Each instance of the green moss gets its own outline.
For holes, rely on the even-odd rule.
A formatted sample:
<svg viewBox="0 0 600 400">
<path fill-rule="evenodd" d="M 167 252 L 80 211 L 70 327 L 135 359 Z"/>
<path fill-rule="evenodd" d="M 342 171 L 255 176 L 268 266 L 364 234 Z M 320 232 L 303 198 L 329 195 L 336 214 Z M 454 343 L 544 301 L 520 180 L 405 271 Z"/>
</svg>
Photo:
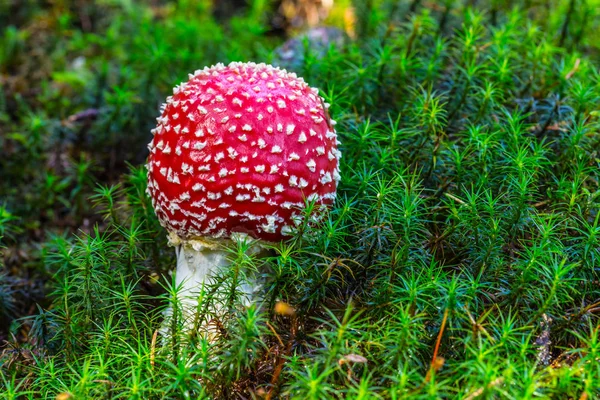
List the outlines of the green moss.
<svg viewBox="0 0 600 400">
<path fill-rule="evenodd" d="M 175 259 L 145 193 L 145 151 L 160 103 L 189 72 L 206 65 L 234 60 L 270 61 L 281 39 L 267 35 L 266 2 L 257 0 L 244 14 L 221 25 L 211 18 L 209 1 L 158 1 L 153 7 L 128 1 L 30 3 L 9 20 L 10 6 L 0 6 L 0 26 L 0 102 L 0 236 L 5 250 L 0 282 L 0 338 L 6 341 L 0 352 L 0 398 L 224 398 L 249 397 L 378 399 L 423 398 L 595 398 L 600 396 L 600 224 L 600 120 L 599 24 L 597 0 L 400 2 L 377 0 L 355 2 L 354 39 L 319 56 L 306 53 L 298 70 L 330 102 L 343 153 L 338 201 L 326 220 L 316 226 L 302 225 L 302 233 L 264 259 L 232 253 L 232 269 L 202 290 L 197 321 L 218 320 L 222 333 L 216 343 L 188 335 L 175 317 L 168 341 L 156 336 L 166 307 L 177 304 L 176 288 L 168 276 Z M 247 269 L 269 270 L 264 307 L 242 307 L 236 285 Z M 349 21 L 341 1 L 330 19 L 341 25 Z M 227 290 L 228 308 L 214 307 L 216 291 Z M 293 316 L 274 312 L 279 300 L 294 308 Z"/>
</svg>

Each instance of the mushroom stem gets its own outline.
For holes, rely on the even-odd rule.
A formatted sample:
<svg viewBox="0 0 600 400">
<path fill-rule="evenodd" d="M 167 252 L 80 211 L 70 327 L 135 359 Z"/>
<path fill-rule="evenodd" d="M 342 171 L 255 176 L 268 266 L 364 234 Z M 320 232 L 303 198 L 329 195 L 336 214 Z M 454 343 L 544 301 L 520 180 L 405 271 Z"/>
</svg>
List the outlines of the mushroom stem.
<svg viewBox="0 0 600 400">
<path fill-rule="evenodd" d="M 200 292 L 206 283 L 219 271 L 223 269 L 228 265 L 227 254 L 223 249 L 213 249 L 205 247 L 200 249 L 196 249 L 186 243 L 182 243 L 176 247 L 177 261 L 177 267 L 175 273 L 176 286 L 181 288 L 178 292 L 178 298 L 180 302 L 184 325 L 191 330 L 198 304 L 198 297 Z"/>
<path fill-rule="evenodd" d="M 227 240 L 220 242 L 201 240 L 182 240 L 174 235 L 170 235 L 169 242 L 176 247 L 177 263 L 175 274 L 176 287 L 179 288 L 177 295 L 180 306 L 184 330 L 188 332 L 192 330 L 197 322 L 196 316 L 200 294 L 206 284 L 220 272 L 231 266 L 228 248 L 235 241 L 248 239 L 235 236 Z M 236 288 L 242 295 L 242 304 L 249 306 L 258 299 L 257 293 L 262 286 L 253 272 L 248 271 L 243 280 L 235 282 Z M 225 302 L 225 298 L 218 297 L 213 303 L 213 306 L 218 312 Z M 172 315 L 172 309 L 168 308 L 166 315 L 164 328 L 167 329 Z M 246 250 L 256 254 L 262 247 L 258 244 L 254 244 Z M 200 327 L 209 328 L 209 321 L 205 321 Z M 218 291 L 216 296 L 223 296 L 224 292 Z M 214 333 L 214 329 L 210 327 L 207 331 Z"/>
</svg>

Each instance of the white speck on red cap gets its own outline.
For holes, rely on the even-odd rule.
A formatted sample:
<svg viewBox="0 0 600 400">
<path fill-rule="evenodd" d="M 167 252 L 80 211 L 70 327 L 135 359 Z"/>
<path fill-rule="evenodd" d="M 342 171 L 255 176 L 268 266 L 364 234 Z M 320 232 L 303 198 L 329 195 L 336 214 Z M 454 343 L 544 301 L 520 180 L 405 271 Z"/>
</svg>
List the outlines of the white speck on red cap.
<svg viewBox="0 0 600 400">
<path fill-rule="evenodd" d="M 326 109 L 330 107 L 318 95 L 318 90 L 310 87 L 294 74 L 265 64 L 231 63 L 228 67 L 221 64 L 195 71 L 188 81 L 176 87 L 163 106 L 149 147 L 148 170 L 148 191 L 161 224 L 182 239 L 229 237 L 233 232 L 245 232 L 256 238 L 271 241 L 281 240 L 290 234 L 300 215 L 298 210 L 307 198 L 327 207 L 334 201 L 337 183 L 340 179 L 338 140 Z M 240 121 L 237 126 L 230 124 L 235 119 Z"/>
</svg>

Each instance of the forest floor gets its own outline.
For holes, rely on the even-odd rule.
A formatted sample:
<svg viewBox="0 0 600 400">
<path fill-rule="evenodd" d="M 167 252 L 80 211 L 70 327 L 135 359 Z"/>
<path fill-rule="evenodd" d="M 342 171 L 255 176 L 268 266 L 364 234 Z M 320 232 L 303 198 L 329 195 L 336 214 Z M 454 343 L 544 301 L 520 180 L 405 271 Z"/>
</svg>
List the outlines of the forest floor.
<svg viewBox="0 0 600 400">
<path fill-rule="evenodd" d="M 534 1 L 352 1 L 337 1 L 325 23 L 338 29 L 332 42 L 299 40 L 280 50 L 286 38 L 272 32 L 268 1 L 252 1 L 244 11 L 226 21 L 214 19 L 209 1 L 155 1 L 149 3 L 121 0 L 0 3 L 0 333 L 0 399 L 170 398 L 413 399 L 438 398 L 589 399 L 600 398 L 600 4 L 598 0 Z M 203 293 L 197 318 L 219 322 L 220 334 L 213 340 L 190 334 L 181 323 L 170 326 L 167 341 L 158 334 L 166 307 L 178 306 L 169 272 L 175 267 L 175 254 L 146 194 L 146 154 L 161 103 L 188 74 L 205 66 L 232 61 L 266 62 L 289 68 L 319 90 L 330 109 L 341 145 L 341 178 L 336 202 L 323 222 L 302 225 L 292 238 L 261 258 L 233 251 L 230 264 Z M 244 307 L 238 285 L 248 271 L 268 271 L 263 307 Z M 214 306 L 225 295 L 226 307 Z"/>
</svg>

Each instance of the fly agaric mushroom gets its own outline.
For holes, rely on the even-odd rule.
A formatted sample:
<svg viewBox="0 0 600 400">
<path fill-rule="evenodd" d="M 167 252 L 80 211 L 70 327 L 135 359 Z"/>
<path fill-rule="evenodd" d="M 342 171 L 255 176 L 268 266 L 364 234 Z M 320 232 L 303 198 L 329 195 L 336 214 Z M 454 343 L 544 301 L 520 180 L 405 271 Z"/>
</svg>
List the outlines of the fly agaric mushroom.
<svg viewBox="0 0 600 400">
<path fill-rule="evenodd" d="M 184 318 L 189 318 L 197 303 L 191 296 L 211 274 L 227 265 L 226 246 L 239 237 L 249 237 L 258 241 L 277 242 L 290 236 L 306 200 L 321 206 L 332 205 L 336 195 L 336 186 L 340 178 L 338 161 L 340 156 L 336 134 L 327 111 L 328 106 L 318 94 L 318 90 L 310 87 L 293 73 L 264 64 L 234 62 L 226 66 L 219 64 L 191 73 L 187 82 L 176 87 L 163 106 L 149 147 L 148 170 L 148 192 L 161 225 L 168 230 L 170 244 L 177 247 L 176 283 L 183 286 L 180 292 Z M 246 295 L 254 289 L 245 287 Z"/>
</svg>

